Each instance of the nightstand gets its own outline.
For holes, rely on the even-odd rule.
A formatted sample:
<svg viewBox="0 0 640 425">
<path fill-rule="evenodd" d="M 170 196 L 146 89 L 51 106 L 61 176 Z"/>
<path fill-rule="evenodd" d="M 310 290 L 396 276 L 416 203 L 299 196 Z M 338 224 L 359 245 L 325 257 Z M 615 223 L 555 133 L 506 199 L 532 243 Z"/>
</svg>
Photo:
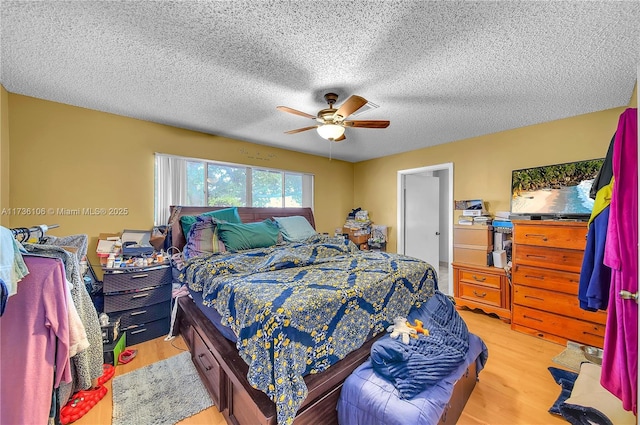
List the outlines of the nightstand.
<svg viewBox="0 0 640 425">
<path fill-rule="evenodd" d="M 142 268 L 105 269 L 103 279 L 104 303 L 104 311 L 113 321 L 120 317 L 120 332 L 127 332 L 127 345 L 133 345 L 165 335 L 170 331 L 172 280 L 170 265 L 159 265 Z"/>
</svg>

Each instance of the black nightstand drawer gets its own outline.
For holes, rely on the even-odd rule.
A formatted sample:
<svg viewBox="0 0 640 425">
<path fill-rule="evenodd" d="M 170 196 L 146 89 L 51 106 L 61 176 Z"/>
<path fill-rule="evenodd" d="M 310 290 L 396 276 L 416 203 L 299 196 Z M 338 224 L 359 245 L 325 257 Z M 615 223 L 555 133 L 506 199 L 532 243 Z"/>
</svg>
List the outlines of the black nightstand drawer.
<svg viewBox="0 0 640 425">
<path fill-rule="evenodd" d="M 103 277 L 103 290 L 105 293 L 126 291 L 128 290 L 146 288 L 154 286 L 158 286 L 172 283 L 171 269 L 168 266 L 163 268 L 151 270 L 143 269 L 139 269 L 135 271 L 127 271 L 111 273 L 105 273 Z"/>
<path fill-rule="evenodd" d="M 170 327 L 170 318 L 169 317 L 150 322 L 145 324 L 137 325 L 126 328 L 127 340 L 127 346 L 133 345 L 166 335 L 168 334 Z"/>
<path fill-rule="evenodd" d="M 116 311 L 135 309 L 142 307 L 160 303 L 171 299 L 172 285 L 168 284 L 157 287 L 139 291 L 135 291 L 119 294 L 104 293 L 104 309 L 105 313 L 118 312 Z"/>
<path fill-rule="evenodd" d="M 109 313 L 110 316 L 114 318 L 120 317 L 120 328 L 122 329 L 134 325 L 143 323 L 147 323 L 167 317 L 171 316 L 171 301 L 167 301 L 156 304 L 143 306 L 139 308 L 137 308 Z"/>
</svg>

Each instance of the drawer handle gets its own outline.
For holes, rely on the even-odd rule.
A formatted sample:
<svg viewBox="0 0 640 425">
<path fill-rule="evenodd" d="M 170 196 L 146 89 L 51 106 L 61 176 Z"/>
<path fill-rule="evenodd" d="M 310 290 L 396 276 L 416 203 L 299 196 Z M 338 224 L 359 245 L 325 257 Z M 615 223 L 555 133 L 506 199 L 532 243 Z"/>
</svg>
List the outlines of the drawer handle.
<svg viewBox="0 0 640 425">
<path fill-rule="evenodd" d="M 138 274 L 140 275 L 135 275 L 131 276 L 131 279 L 135 279 L 144 278 L 150 276 L 147 274 Z"/>
<path fill-rule="evenodd" d="M 535 275 L 526 275 L 525 273 L 525 277 L 528 278 L 543 280 L 544 280 L 544 276 L 542 275 L 537 276 Z"/>
<path fill-rule="evenodd" d="M 144 310 L 142 311 L 133 312 L 129 315 L 131 316 L 135 316 L 146 313 L 148 311 Z"/>
<path fill-rule="evenodd" d="M 479 278 L 475 275 L 472 275 L 473 279 L 479 282 L 483 282 L 486 281 L 486 277 Z"/>
<path fill-rule="evenodd" d="M 541 234 L 531 234 L 527 233 L 526 235 L 525 233 L 525 237 L 533 237 L 540 238 L 544 241 L 546 241 L 548 240 L 546 236 L 547 235 Z"/>
<path fill-rule="evenodd" d="M 205 353 L 201 353 L 197 356 L 200 358 L 201 358 L 205 356 Z"/>
<path fill-rule="evenodd" d="M 524 298 L 528 298 L 540 301 L 544 301 L 544 299 L 542 298 L 537 297 L 528 295 L 525 295 Z"/>
<path fill-rule="evenodd" d="M 142 294 L 134 295 L 132 298 L 134 299 L 147 297 L 151 294 L 145 293 L 147 294 Z"/>
<path fill-rule="evenodd" d="M 546 258 L 546 256 L 542 255 L 526 254 L 526 257 L 533 258 L 547 259 Z"/>
<path fill-rule="evenodd" d="M 523 315 L 524 318 L 526 319 L 535 320 L 533 321 L 543 322 L 543 320 L 538 318 L 532 317 L 527 315 Z"/>
<path fill-rule="evenodd" d="M 480 293 L 479 293 L 475 290 L 473 290 L 473 294 L 477 296 L 478 297 L 482 298 L 486 296 L 487 294 L 486 292 Z"/>
<path fill-rule="evenodd" d="M 139 333 L 146 332 L 146 328 L 144 328 L 139 330 L 133 331 L 132 330 L 131 335 L 137 334 Z"/>
</svg>

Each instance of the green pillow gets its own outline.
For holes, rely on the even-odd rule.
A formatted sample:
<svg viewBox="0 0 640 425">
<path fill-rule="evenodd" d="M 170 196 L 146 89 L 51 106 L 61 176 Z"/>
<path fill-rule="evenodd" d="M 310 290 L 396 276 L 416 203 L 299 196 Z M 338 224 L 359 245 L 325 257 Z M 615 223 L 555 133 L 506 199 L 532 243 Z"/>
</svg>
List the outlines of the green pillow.
<svg viewBox="0 0 640 425">
<path fill-rule="evenodd" d="M 247 223 L 218 223 L 217 226 L 219 238 L 222 240 L 227 249 L 235 251 L 272 246 L 276 244 L 278 238 L 279 230 L 276 224 L 270 218 L 261 222 Z"/>
<path fill-rule="evenodd" d="M 229 222 L 230 223 L 242 223 L 242 222 L 238 213 L 237 207 L 230 207 L 232 208 L 227 208 L 203 213 L 199 216 L 208 216 Z M 196 221 L 196 216 L 181 216 L 180 219 L 180 223 L 183 230 L 185 237 L 188 235 L 191 228 Z"/>
</svg>

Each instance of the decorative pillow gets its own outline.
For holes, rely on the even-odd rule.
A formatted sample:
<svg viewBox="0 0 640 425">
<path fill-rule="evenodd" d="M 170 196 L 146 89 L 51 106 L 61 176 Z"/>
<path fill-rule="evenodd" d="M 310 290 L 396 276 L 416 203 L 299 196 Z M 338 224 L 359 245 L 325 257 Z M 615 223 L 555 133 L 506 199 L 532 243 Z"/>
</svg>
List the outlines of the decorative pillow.
<svg viewBox="0 0 640 425">
<path fill-rule="evenodd" d="M 231 223 L 241 223 L 240 217 L 238 213 L 237 207 L 232 207 L 214 211 L 206 212 L 199 216 L 210 216 Z M 186 237 L 189 233 L 191 227 L 196 221 L 196 216 L 181 216 L 180 219 L 180 223 L 183 230 L 183 233 Z"/>
<path fill-rule="evenodd" d="M 275 217 L 273 218 L 282 232 L 284 241 L 295 242 L 301 242 L 312 236 L 316 235 L 317 233 L 313 227 L 309 223 L 305 217 L 301 216 L 291 216 L 287 217 Z"/>
<path fill-rule="evenodd" d="M 636 425 L 636 419 L 633 413 L 623 409 L 621 401 L 607 390 L 600 385 L 601 366 L 586 362 L 581 364 L 580 372 L 575 382 L 570 396 L 560 407 L 561 415 L 572 424 L 595 424 Z"/>
<path fill-rule="evenodd" d="M 249 223 L 219 223 L 217 226 L 219 236 L 228 250 L 233 250 L 235 251 L 272 246 L 276 244 L 278 238 L 279 230 L 276 224 L 272 220 L 268 219 L 261 222 Z"/>
<path fill-rule="evenodd" d="M 196 217 L 196 221 L 191 227 L 187 237 L 187 242 L 184 249 L 184 254 L 185 258 L 189 258 L 197 256 L 225 251 L 225 246 L 219 239 L 218 235 L 217 224 L 223 222 L 210 216 L 202 215 Z"/>
</svg>

